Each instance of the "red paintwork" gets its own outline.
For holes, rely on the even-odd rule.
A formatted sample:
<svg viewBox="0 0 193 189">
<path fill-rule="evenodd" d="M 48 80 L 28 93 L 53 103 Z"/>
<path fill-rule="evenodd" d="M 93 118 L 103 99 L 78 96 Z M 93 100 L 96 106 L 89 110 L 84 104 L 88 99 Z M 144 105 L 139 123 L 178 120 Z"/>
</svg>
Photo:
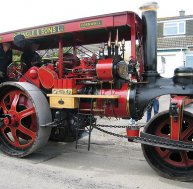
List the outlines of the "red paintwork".
<svg viewBox="0 0 193 189">
<path fill-rule="evenodd" d="M 63 80 L 62 79 L 58 79 L 58 88 L 60 88 L 60 90 L 63 86 Z"/>
<path fill-rule="evenodd" d="M 5 125 L 8 125 L 10 122 L 9 118 L 7 117 L 5 117 L 3 121 Z"/>
<path fill-rule="evenodd" d="M 99 60 L 96 66 L 96 71 L 98 79 L 102 80 L 107 81 L 113 80 L 113 59 L 111 58 L 105 58 L 107 59 L 103 59 Z"/>
<path fill-rule="evenodd" d="M 55 72 L 48 67 L 46 66 L 41 66 L 43 67 L 39 68 L 38 73 L 39 79 L 43 88 L 48 89 L 52 89 L 54 85 L 54 79 L 57 79 L 58 77 L 59 76 L 55 73 L 57 72 Z"/>
<path fill-rule="evenodd" d="M 29 74 L 30 78 L 35 79 L 38 77 L 38 72 L 34 69 L 30 69 Z"/>
<path fill-rule="evenodd" d="M 39 77 L 35 77 L 33 76 L 37 74 L 38 76 L 38 68 L 34 66 L 28 70 L 24 75 L 24 77 L 22 77 L 18 80 L 21 82 L 26 82 L 26 81 L 31 83 L 35 85 L 39 88 L 41 88 L 41 86 L 40 82 Z"/>
<path fill-rule="evenodd" d="M 31 83 L 35 85 L 39 88 L 43 87 L 45 89 L 52 89 L 54 86 L 54 80 L 58 79 L 58 76 L 51 65 L 46 65 L 48 66 L 43 66 L 39 68 L 34 66 L 27 71 L 24 75 L 24 76 L 19 79 L 20 82 L 26 82 L 26 81 Z"/>
<path fill-rule="evenodd" d="M 9 117 L 5 117 L 4 120 L 4 124 L 0 129 L 1 134 L 2 134 L 6 141 L 10 145 L 16 148 L 24 149 L 30 147 L 31 144 L 33 144 L 36 138 L 37 127 L 35 109 L 32 102 L 30 100 L 25 94 L 25 93 L 19 90 L 16 90 L 9 92 L 2 98 L 0 102 L 0 107 L 1 105 L 4 114 L 9 114 Z M 26 109 L 20 110 L 18 110 L 18 106 L 21 106 Z M 21 139 L 25 139 L 25 143 L 21 143 Z M 27 122 L 23 121 L 23 119 L 29 119 L 29 121 Z M 5 100 L 9 98 L 11 100 Z"/>
<path fill-rule="evenodd" d="M 76 87 L 76 80 L 74 79 L 63 79 L 63 88 L 66 89 L 72 89 Z"/>
<path fill-rule="evenodd" d="M 72 72 L 65 75 L 66 78 L 73 78 L 79 80 L 91 80 L 95 79 L 92 77 L 96 76 L 95 65 L 96 59 L 93 58 L 93 56 L 89 58 L 84 58 L 80 60 L 80 65 L 78 66 L 74 65 L 73 69 L 72 67 Z"/>
<path fill-rule="evenodd" d="M 121 89 L 103 89 L 98 91 L 98 94 L 101 95 L 119 95 L 118 102 L 114 104 L 113 103 L 113 102 L 109 100 L 99 99 L 96 100 L 96 109 L 100 109 L 105 111 L 96 112 L 96 114 L 103 116 L 112 117 L 117 117 L 124 118 L 129 116 L 128 103 L 129 103 L 127 99 L 128 91 L 128 84 L 124 83 L 126 84 L 123 84 Z"/>
<path fill-rule="evenodd" d="M 160 157 L 164 162 L 171 165 L 176 167 L 187 168 L 193 166 L 193 161 L 192 152 L 186 151 L 178 151 L 166 149 L 165 148 L 155 147 L 156 152 L 157 152 L 156 156 Z M 170 138 L 169 133 L 170 135 L 170 126 L 171 122 L 169 116 L 168 119 L 163 120 L 157 123 L 155 133 L 156 136 L 158 136 L 166 138 Z M 192 119 L 190 119 L 185 116 L 184 117 L 183 119 L 190 127 L 186 128 L 185 124 L 180 134 L 181 138 L 180 138 L 182 141 L 191 142 L 193 141 L 189 138 L 193 133 L 193 127 L 191 127 L 192 124 Z M 178 157 L 176 161 L 174 157 Z"/>
<path fill-rule="evenodd" d="M 76 80 L 74 79 L 67 78 L 65 79 L 55 79 L 54 82 L 54 88 L 60 89 L 64 88 L 62 89 L 72 89 L 76 88 Z"/>
<path fill-rule="evenodd" d="M 59 55 L 59 60 L 58 64 L 59 70 L 59 77 L 60 79 L 63 78 L 63 42 L 61 37 L 60 35 L 59 46 L 59 53 L 58 51 Z"/>
<path fill-rule="evenodd" d="M 135 15 L 133 15 L 130 17 L 132 26 L 131 29 L 131 55 L 133 58 L 135 62 L 136 60 L 136 22 Z"/>
<path fill-rule="evenodd" d="M 132 127 L 128 127 L 126 128 L 127 136 L 130 137 L 139 137 L 139 127 L 131 126 Z"/>
<path fill-rule="evenodd" d="M 96 115 L 102 116 L 122 118 L 126 118 L 129 116 L 128 103 L 127 99 L 128 91 L 128 84 L 123 84 L 121 89 L 115 89 L 109 90 L 111 89 L 105 89 L 99 90 L 96 92 L 100 95 L 119 95 L 119 98 L 115 100 L 101 99 L 96 99 L 96 107 L 93 107 L 93 104 L 89 102 L 90 103 L 82 102 L 80 104 L 80 111 L 84 112 L 86 111 L 90 112 L 92 109 L 92 113 Z M 115 102 L 116 101 L 118 102 Z"/>
<path fill-rule="evenodd" d="M 184 106 L 190 103 L 192 101 L 185 96 L 176 96 L 172 98 L 171 99 L 171 103 L 177 103 L 178 111 L 178 118 L 176 122 L 172 116 L 170 117 L 171 121 L 171 139 L 176 140 L 180 140 L 181 130 L 182 126 L 183 114 L 183 110 Z"/>
</svg>

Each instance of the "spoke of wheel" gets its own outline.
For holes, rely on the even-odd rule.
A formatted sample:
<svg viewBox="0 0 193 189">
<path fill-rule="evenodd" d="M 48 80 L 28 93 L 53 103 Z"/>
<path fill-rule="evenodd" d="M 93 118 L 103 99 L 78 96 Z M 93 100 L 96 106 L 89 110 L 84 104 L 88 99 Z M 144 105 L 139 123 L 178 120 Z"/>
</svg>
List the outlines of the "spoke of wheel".
<svg viewBox="0 0 193 189">
<path fill-rule="evenodd" d="M 13 101 L 15 96 L 18 92 L 19 91 L 13 92 L 8 93 L 8 95 L 4 98 L 9 97 L 10 101 L 9 100 L 10 105 Z"/>
<path fill-rule="evenodd" d="M 189 160 L 187 154 L 187 152 L 180 152 L 181 160 L 182 158 L 182 163 L 184 163 L 187 167 L 189 164 Z"/>
<path fill-rule="evenodd" d="M 33 107 L 29 108 L 28 108 L 20 112 L 18 112 L 18 113 L 20 117 L 20 119 L 21 119 L 25 117 L 29 116 L 35 113 L 35 108 Z"/>
<path fill-rule="evenodd" d="M 193 127 L 191 126 L 193 125 L 189 126 L 186 130 L 182 132 L 181 136 L 181 140 L 187 139 L 193 132 Z"/>
<path fill-rule="evenodd" d="M 6 125 L 2 125 L 4 126 L 0 128 L 2 129 L 0 129 L 2 132 L 3 133 L 5 133 L 5 129 L 8 127 Z"/>
<path fill-rule="evenodd" d="M 155 134 L 156 135 L 161 137 L 168 138 L 170 137 L 168 134 L 162 133 L 161 129 L 160 129 L 156 131 Z"/>
<path fill-rule="evenodd" d="M 159 132 L 159 136 L 165 138 L 169 138 L 170 136 L 166 134 L 160 133 Z"/>
<path fill-rule="evenodd" d="M 11 132 L 14 139 L 14 143 L 18 148 L 20 145 L 19 140 L 16 133 L 16 129 L 14 128 L 10 130 L 12 131 Z"/>
<path fill-rule="evenodd" d="M 166 134 L 168 133 L 164 133 L 163 134 L 162 129 L 168 125 L 169 125 L 168 120 L 165 120 L 165 122 L 164 120 L 162 124 L 161 122 L 158 128 L 155 133 L 157 135 L 161 137 L 169 138 L 171 136 L 167 135 L 170 133 Z"/>
<path fill-rule="evenodd" d="M 29 129 L 25 127 L 24 127 L 21 123 L 17 129 L 28 136 L 32 138 L 32 140 L 34 140 L 36 136 L 35 132 L 34 132 Z"/>
<path fill-rule="evenodd" d="M 11 110 L 16 110 L 16 107 L 19 100 L 20 94 L 21 93 L 16 92 L 18 93 L 14 94 L 14 96 L 11 106 Z M 10 94 L 10 96 L 11 96 L 11 95 Z"/>
<path fill-rule="evenodd" d="M 162 151 L 159 147 L 157 150 L 160 156 L 164 159 L 168 159 L 171 154 L 171 151 L 167 150 L 167 149 L 164 151 Z"/>
<path fill-rule="evenodd" d="M 8 111 L 5 104 L 4 100 L 2 100 L 1 104 L 2 110 L 3 108 L 3 113 L 6 114 L 7 114 Z"/>
</svg>

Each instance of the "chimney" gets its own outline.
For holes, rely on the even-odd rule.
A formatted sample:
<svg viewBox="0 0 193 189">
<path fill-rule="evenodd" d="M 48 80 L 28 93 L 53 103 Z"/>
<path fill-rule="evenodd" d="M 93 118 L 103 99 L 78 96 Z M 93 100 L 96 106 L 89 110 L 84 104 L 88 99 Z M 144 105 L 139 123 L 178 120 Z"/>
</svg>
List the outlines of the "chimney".
<svg viewBox="0 0 193 189">
<path fill-rule="evenodd" d="M 179 12 L 179 16 L 183 17 L 184 15 L 185 17 L 185 10 L 180 10 Z"/>
<path fill-rule="evenodd" d="M 152 83 L 156 81 L 156 79 L 159 75 L 157 71 L 157 12 L 158 6 L 157 2 L 149 2 L 151 3 L 147 3 L 140 7 L 140 9 L 142 12 L 142 18 L 143 38 L 143 46 L 144 52 L 143 50 L 144 56 L 144 71 L 143 76 L 144 80 Z"/>
</svg>

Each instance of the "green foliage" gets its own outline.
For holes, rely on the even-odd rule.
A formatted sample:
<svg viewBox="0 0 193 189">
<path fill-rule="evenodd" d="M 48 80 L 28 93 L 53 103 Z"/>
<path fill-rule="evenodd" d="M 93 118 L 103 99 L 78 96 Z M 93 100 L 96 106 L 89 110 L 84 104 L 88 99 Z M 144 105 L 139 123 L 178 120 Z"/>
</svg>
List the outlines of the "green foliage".
<svg viewBox="0 0 193 189">
<path fill-rule="evenodd" d="M 12 52 L 13 54 L 13 58 L 12 56 L 13 62 L 20 62 L 21 58 L 21 52 L 17 50 L 13 50 Z"/>
</svg>

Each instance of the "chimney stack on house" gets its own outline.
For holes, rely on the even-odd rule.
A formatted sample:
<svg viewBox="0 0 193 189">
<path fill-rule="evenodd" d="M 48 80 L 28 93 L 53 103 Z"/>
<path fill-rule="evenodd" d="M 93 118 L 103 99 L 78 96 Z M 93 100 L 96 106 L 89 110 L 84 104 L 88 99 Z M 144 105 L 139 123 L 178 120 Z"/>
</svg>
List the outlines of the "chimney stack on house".
<svg viewBox="0 0 193 189">
<path fill-rule="evenodd" d="M 180 10 L 179 12 L 179 16 L 185 16 L 185 10 Z"/>
</svg>

